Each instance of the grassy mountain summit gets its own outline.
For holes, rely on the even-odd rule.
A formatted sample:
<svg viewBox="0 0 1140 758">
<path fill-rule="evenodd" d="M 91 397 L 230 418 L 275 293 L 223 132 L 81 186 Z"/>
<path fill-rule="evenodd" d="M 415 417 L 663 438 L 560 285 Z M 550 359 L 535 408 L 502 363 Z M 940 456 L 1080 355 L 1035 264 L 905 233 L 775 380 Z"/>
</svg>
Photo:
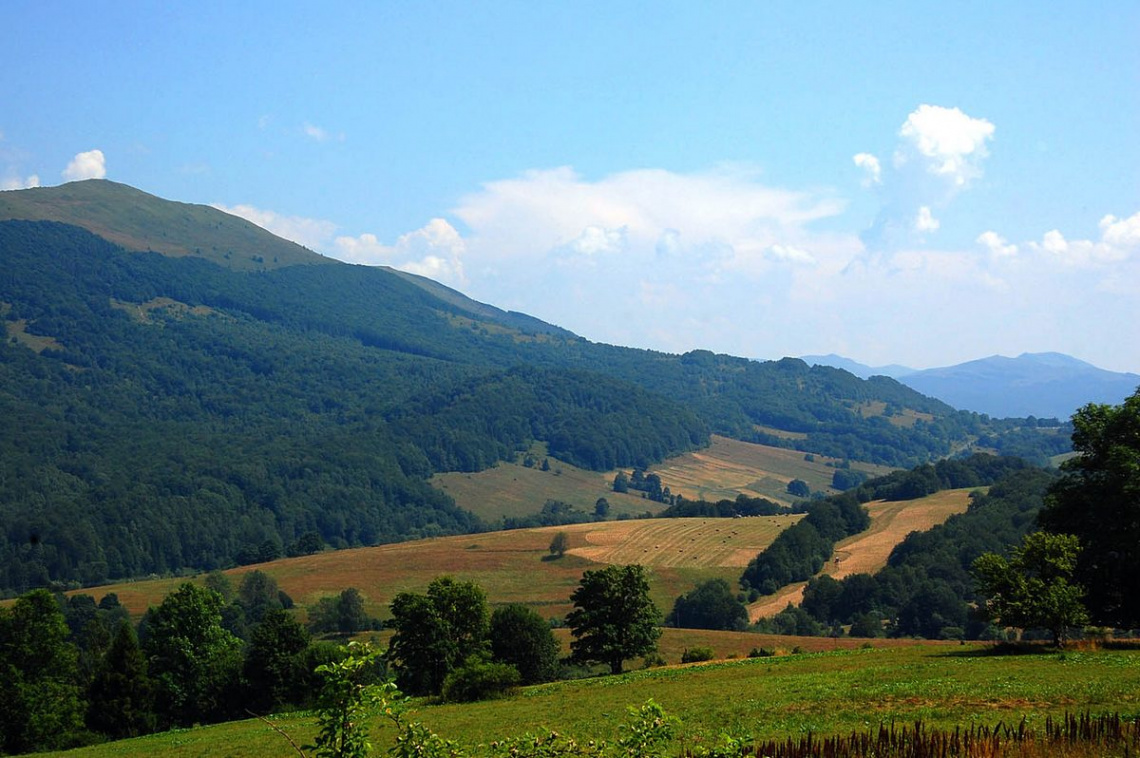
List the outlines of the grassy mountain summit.
<svg viewBox="0 0 1140 758">
<path fill-rule="evenodd" d="M 0 590 L 231 565 L 320 545 L 362 545 L 483 528 L 479 521 L 427 483 L 433 472 L 485 470 L 540 441 L 557 459 L 596 471 L 643 466 L 707 444 L 710 432 L 852 459 L 904 466 L 966 449 L 983 433 L 995 448 L 1016 427 L 958 412 L 884 377 L 863 381 L 846 372 L 789 359 L 763 363 L 696 350 L 681 356 L 597 344 L 528 316 L 501 311 L 419 277 L 324 259 L 216 210 L 166 201 L 121 185 L 101 181 L 1 193 L 0 243 L 0 313 L 6 334 L 0 348 L 0 506 Z"/>
<path fill-rule="evenodd" d="M 326 263 L 330 260 L 295 243 L 284 240 L 245 220 L 208 206 L 168 201 L 129 186 L 102 179 L 91 179 L 61 185 L 0 193 L 0 220 L 47 220 L 78 226 L 128 250 L 158 252 L 165 255 L 200 257 L 234 270 L 262 270 L 294 265 Z"/>
</svg>

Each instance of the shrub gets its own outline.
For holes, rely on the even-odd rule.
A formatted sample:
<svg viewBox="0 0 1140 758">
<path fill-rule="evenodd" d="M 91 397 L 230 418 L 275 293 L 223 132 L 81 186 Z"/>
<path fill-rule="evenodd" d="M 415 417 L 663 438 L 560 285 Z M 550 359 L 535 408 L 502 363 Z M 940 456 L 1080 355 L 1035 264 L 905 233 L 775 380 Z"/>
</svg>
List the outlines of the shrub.
<svg viewBox="0 0 1140 758">
<path fill-rule="evenodd" d="M 774 649 L 765 647 L 754 647 L 748 654 L 748 658 L 772 657 L 776 655 L 776 651 Z"/>
<path fill-rule="evenodd" d="M 511 693 L 519 686 L 521 678 L 517 669 L 511 665 L 491 662 L 481 656 L 472 656 L 466 660 L 463 666 L 453 671 L 445 678 L 442 689 L 442 699 L 447 702 L 470 702 L 495 698 Z"/>
<path fill-rule="evenodd" d="M 694 647 L 692 648 L 686 648 L 683 652 L 681 658 L 681 663 L 688 663 L 708 661 L 713 659 L 715 654 L 711 647 Z"/>
</svg>

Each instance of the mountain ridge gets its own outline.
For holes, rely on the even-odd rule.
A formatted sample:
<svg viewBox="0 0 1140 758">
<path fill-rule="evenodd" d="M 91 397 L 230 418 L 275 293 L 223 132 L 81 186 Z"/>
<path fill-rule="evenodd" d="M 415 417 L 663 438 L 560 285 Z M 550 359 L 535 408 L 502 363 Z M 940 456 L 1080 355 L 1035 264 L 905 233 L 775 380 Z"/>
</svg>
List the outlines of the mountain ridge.
<svg viewBox="0 0 1140 758">
<path fill-rule="evenodd" d="M 1083 360 L 1058 352 L 1024 352 L 1015 357 L 994 355 L 949 366 L 926 369 L 909 369 L 894 376 L 898 381 L 926 395 L 937 398 L 956 408 L 986 414 L 996 418 L 1027 417 L 1068 419 L 1079 407 L 1091 402 L 1119 404 L 1140 385 L 1140 375 L 1103 369 Z M 859 375 L 872 375 L 882 369 L 903 368 L 892 366 L 876 368 L 834 354 L 825 356 L 804 356 L 805 361 L 840 367 Z"/>
</svg>

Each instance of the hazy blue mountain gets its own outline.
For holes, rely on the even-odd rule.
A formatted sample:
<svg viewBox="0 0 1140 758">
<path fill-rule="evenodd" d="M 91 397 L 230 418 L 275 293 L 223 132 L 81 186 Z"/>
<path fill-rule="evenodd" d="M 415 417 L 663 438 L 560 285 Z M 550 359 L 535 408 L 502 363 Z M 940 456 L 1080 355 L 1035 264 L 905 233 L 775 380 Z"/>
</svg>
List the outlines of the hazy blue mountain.
<svg viewBox="0 0 1140 758">
<path fill-rule="evenodd" d="M 1002 417 L 1068 418 L 1078 408 L 1089 402 L 1119 404 L 1140 385 L 1140 375 L 1108 371 L 1067 355 L 1051 353 L 1024 353 L 1017 357 L 993 356 L 952 366 L 918 371 L 898 378 L 901 382 L 924 394 L 940 399 L 957 408 Z"/>
<path fill-rule="evenodd" d="M 873 376 L 886 376 L 897 379 L 901 377 L 915 372 L 917 370 L 898 364 L 891 364 L 883 366 L 870 366 L 833 353 L 825 355 L 804 355 L 801 359 L 810 365 L 817 365 L 828 366 L 845 370 L 863 379 Z"/>
</svg>

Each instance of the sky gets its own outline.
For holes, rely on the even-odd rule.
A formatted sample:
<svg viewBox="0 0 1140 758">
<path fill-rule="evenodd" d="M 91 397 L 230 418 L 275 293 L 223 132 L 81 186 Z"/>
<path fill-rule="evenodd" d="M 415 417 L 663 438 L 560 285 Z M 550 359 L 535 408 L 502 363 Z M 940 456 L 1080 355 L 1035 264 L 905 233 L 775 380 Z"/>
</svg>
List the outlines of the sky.
<svg viewBox="0 0 1140 758">
<path fill-rule="evenodd" d="M 1115 371 L 1140 371 L 1140 3 L 1131 0 L 1097 2 L 510 2 L 76 2 L 6 0 L 0 4 L 0 27 L 10 30 L 0 48 L 0 189 L 11 190 L 97 177 L 122 182 L 168 199 L 213 205 L 331 257 L 358 264 L 387 265 L 431 277 L 480 301 L 533 315 L 599 342 L 677 352 L 700 348 L 758 359 L 834 352 L 870 365 L 945 366 L 990 355 L 1058 351 Z"/>
</svg>

